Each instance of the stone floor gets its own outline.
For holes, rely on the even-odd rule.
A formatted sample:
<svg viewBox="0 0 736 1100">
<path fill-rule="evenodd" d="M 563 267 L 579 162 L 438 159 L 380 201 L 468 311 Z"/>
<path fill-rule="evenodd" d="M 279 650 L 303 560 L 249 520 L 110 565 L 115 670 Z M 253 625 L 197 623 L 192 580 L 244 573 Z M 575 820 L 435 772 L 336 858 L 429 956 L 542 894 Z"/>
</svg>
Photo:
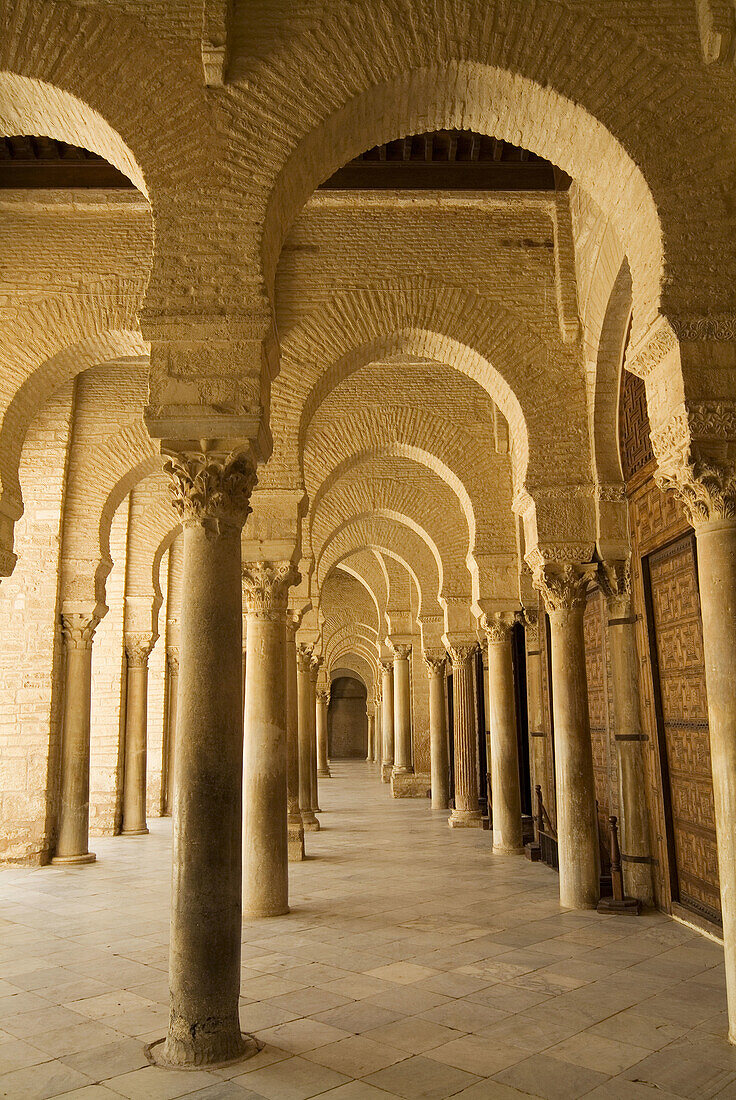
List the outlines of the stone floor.
<svg viewBox="0 0 736 1100">
<path fill-rule="evenodd" d="M 320 781 L 323 831 L 308 836 L 309 861 L 292 867 L 292 912 L 288 917 L 246 924 L 243 937 L 242 1022 L 264 1044 L 256 1058 L 223 1071 L 172 1072 L 150 1067 L 142 1044 L 164 1034 L 167 1014 L 166 957 L 170 822 L 154 820 L 150 837 L 97 839 L 98 863 L 78 869 L 4 869 L 0 874 L 0 1096 L 21 1100 L 59 1096 L 97 1100 L 121 1096 L 136 1100 L 255 1098 L 302 1100 L 316 1095 L 342 1100 L 538 1097 L 549 1098 L 736 1097 L 736 1050 L 726 1043 L 721 947 L 657 913 L 636 919 L 559 911 L 554 872 L 516 857 L 492 856 L 488 833 L 452 830 L 422 801 L 394 802 L 365 763 L 337 763 L 331 780 Z"/>
</svg>

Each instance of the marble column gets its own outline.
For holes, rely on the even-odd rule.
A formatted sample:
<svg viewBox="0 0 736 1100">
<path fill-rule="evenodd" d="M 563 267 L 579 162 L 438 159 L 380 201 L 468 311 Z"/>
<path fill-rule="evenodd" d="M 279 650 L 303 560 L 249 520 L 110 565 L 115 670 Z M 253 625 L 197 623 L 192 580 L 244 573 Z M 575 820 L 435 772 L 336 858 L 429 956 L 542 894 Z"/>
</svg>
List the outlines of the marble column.
<svg viewBox="0 0 736 1100">
<path fill-rule="evenodd" d="M 575 909 L 595 908 L 600 896 L 600 856 L 588 704 L 583 618 L 587 586 L 597 573 L 594 565 L 548 565 L 538 570 L 534 579 L 544 598 L 550 621 L 558 847 L 561 905 Z"/>
<path fill-rule="evenodd" d="M 447 732 L 447 720 L 445 690 L 445 675 L 446 655 L 444 650 L 428 650 L 423 653 L 429 681 L 429 710 L 431 777 L 431 805 L 433 810 L 447 810 L 449 805 L 449 750 Z"/>
<path fill-rule="evenodd" d="M 161 1050 L 155 1043 L 150 1051 L 157 1062 L 172 1066 L 201 1067 L 234 1060 L 253 1051 L 240 1032 L 239 1009 L 242 909 L 241 821 L 243 757 L 241 535 L 255 478 L 254 465 L 242 456 L 228 462 L 211 455 L 184 454 L 169 460 L 174 506 L 182 522 L 184 546 L 178 732 L 175 779 L 169 971 L 170 1011 L 168 1032 Z"/>
<path fill-rule="evenodd" d="M 382 771 L 381 777 L 383 782 L 390 782 L 394 759 L 394 688 L 393 659 L 381 659 L 382 681 Z"/>
<path fill-rule="evenodd" d="M 367 745 L 366 762 L 372 762 L 374 749 L 374 733 L 375 731 L 374 716 L 367 708 Z"/>
<path fill-rule="evenodd" d="M 124 643 L 126 658 L 126 701 L 124 747 L 123 805 L 121 835 L 126 836 L 144 835 L 149 832 L 146 821 L 147 771 L 147 721 L 148 659 L 156 639 L 147 634 L 130 634 L 125 636 Z"/>
<path fill-rule="evenodd" d="M 491 755 L 492 829 L 494 852 L 511 854 L 523 852 L 523 843 L 516 712 L 515 707 L 512 641 L 513 615 L 498 614 L 482 619 L 487 640 Z"/>
<path fill-rule="evenodd" d="M 287 757 L 285 648 L 287 595 L 289 587 L 298 581 L 299 575 L 290 561 L 253 561 L 243 565 L 243 599 L 247 614 L 247 646 L 244 732 L 243 793 L 243 911 L 249 917 L 271 917 L 288 913 Z"/>
<path fill-rule="evenodd" d="M 311 808 L 314 814 L 320 813 L 318 790 L 317 727 L 317 693 L 316 688 L 319 672 L 322 663 L 321 659 L 313 655 L 310 666 L 310 776 Z"/>
<path fill-rule="evenodd" d="M 312 650 L 310 646 L 300 643 L 297 647 L 298 720 L 299 776 L 299 803 L 304 829 L 308 831 L 317 831 L 321 827 L 312 807 L 312 754 L 311 749 L 313 726 L 311 717 L 313 713 L 310 678 L 311 670 Z"/>
<path fill-rule="evenodd" d="M 299 758 L 297 661 L 295 636 L 297 627 L 291 614 L 287 612 L 285 626 L 285 663 L 287 750 L 287 819 L 288 857 L 291 862 L 303 861 L 305 857 L 304 828 L 299 803 Z"/>
<path fill-rule="evenodd" d="M 393 644 L 394 659 L 393 663 L 394 681 L 394 758 L 393 775 L 413 774 L 412 755 L 410 666 L 411 644 Z"/>
<path fill-rule="evenodd" d="M 167 766 L 165 809 L 166 815 L 171 815 L 173 810 L 176 740 L 176 731 L 178 700 L 179 646 L 167 648 L 166 659 L 166 683 L 165 687 L 167 703 L 166 710 L 166 739 L 165 737 Z"/>
<path fill-rule="evenodd" d="M 328 760 L 328 711 L 330 695 L 329 691 L 321 690 L 316 692 L 316 732 L 317 754 L 317 775 L 321 778 L 331 778 Z"/>
<path fill-rule="evenodd" d="M 59 819 L 54 858 L 50 862 L 61 865 L 91 863 L 97 858 L 88 850 L 89 836 L 90 732 L 92 639 L 99 620 L 94 611 L 84 612 L 63 612 L 62 617 L 62 633 L 64 649 L 64 686 L 62 732 Z"/>
<path fill-rule="evenodd" d="M 550 798 L 547 770 L 546 745 L 546 735 L 544 729 L 543 708 L 541 635 L 538 611 L 531 609 L 524 612 L 526 655 L 526 682 L 530 761 L 533 813 L 536 814 L 536 802 L 533 794 L 537 784 L 541 787 L 543 800 L 546 809 L 551 813 Z"/>
<path fill-rule="evenodd" d="M 451 828 L 466 827 L 482 828 L 482 819 L 479 802 L 478 751 L 478 737 L 474 690 L 474 658 L 478 643 L 453 643 L 448 646 L 453 672 L 453 714 L 455 762 L 455 806 L 448 821 Z"/>
<path fill-rule="evenodd" d="M 639 899 L 646 907 L 654 904 L 651 850 L 644 753 L 644 744 L 648 738 L 642 731 L 635 631 L 636 616 L 632 615 L 630 561 L 616 563 L 603 563 L 600 568 L 600 582 L 607 600 L 609 644 L 614 711 L 614 736 L 618 752 L 620 795 L 620 813 L 619 830 L 623 876 L 626 895 Z"/>
<path fill-rule="evenodd" d="M 376 693 L 374 703 L 374 725 L 373 748 L 372 761 L 380 766 L 382 762 L 382 733 L 381 722 L 382 698 L 380 691 Z"/>
</svg>

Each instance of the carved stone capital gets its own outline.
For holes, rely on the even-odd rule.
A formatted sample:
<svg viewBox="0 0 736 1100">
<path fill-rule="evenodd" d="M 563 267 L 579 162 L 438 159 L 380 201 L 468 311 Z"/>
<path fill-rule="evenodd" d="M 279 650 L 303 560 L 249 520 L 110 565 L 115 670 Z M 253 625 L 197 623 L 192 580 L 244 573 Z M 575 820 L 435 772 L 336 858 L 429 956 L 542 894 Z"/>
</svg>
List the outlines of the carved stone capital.
<svg viewBox="0 0 736 1100">
<path fill-rule="evenodd" d="M 255 614 L 263 618 L 271 619 L 284 618 L 286 613 L 288 593 L 290 586 L 298 583 L 300 578 L 299 573 L 290 561 L 273 562 L 269 561 L 257 561 L 244 564 L 242 568 L 243 594 L 244 606 L 248 614 Z"/>
<path fill-rule="evenodd" d="M 312 647 L 304 642 L 297 645 L 297 668 L 299 672 L 309 674 L 313 654 Z"/>
<path fill-rule="evenodd" d="M 513 613 L 509 614 L 505 613 L 495 613 L 490 615 L 486 614 L 481 615 L 480 624 L 486 635 L 487 640 L 489 644 L 510 644 L 513 624 L 515 618 Z"/>
<path fill-rule="evenodd" d="M 97 615 L 84 613 L 66 613 L 61 616 L 63 638 L 67 649 L 82 650 L 91 648 L 94 633 L 99 622 Z"/>
<path fill-rule="evenodd" d="M 313 654 L 310 663 L 310 676 L 311 682 L 316 684 L 320 668 L 324 662 L 324 658 L 317 656 Z"/>
<path fill-rule="evenodd" d="M 204 454 L 194 453 L 170 456 L 165 460 L 165 468 L 171 479 L 171 490 L 173 505 L 183 526 L 201 525 L 213 536 L 219 534 L 223 527 L 241 529 L 250 511 L 249 500 L 256 481 L 256 472 L 253 463 L 243 456 L 227 461 Z"/>
<path fill-rule="evenodd" d="M 381 668 L 384 673 L 392 673 L 393 669 L 393 657 L 389 658 L 381 658 L 379 661 Z"/>
<path fill-rule="evenodd" d="M 525 631 L 526 644 L 527 650 L 537 650 L 539 646 L 539 615 L 537 610 L 529 609 L 525 609 L 523 613 L 523 620 Z"/>
<path fill-rule="evenodd" d="M 412 644 L 407 644 L 390 642 L 394 658 L 400 660 L 409 660 L 412 649 Z"/>
<path fill-rule="evenodd" d="M 148 634 L 137 633 L 133 633 L 124 635 L 124 646 L 126 654 L 128 668 L 145 668 L 157 637 Z"/>
<path fill-rule="evenodd" d="M 450 658 L 453 671 L 462 670 L 474 656 L 478 648 L 478 642 L 449 643 L 447 649 Z"/>
<path fill-rule="evenodd" d="M 179 669 L 180 655 L 180 651 L 179 647 L 168 647 L 166 656 L 170 673 L 178 673 Z"/>
<path fill-rule="evenodd" d="M 447 656 L 446 652 L 442 649 L 429 648 L 424 650 L 423 657 L 426 667 L 429 680 L 434 676 L 444 674 Z"/>
<path fill-rule="evenodd" d="M 661 491 L 674 491 L 684 506 L 693 527 L 715 520 L 736 519 L 736 467 L 731 463 L 724 463 L 711 459 L 699 459 L 692 456 L 693 448 L 691 448 L 691 461 L 677 465 L 671 462 L 655 471 L 655 480 Z"/>
<path fill-rule="evenodd" d="M 330 699 L 330 692 L 326 690 L 319 690 L 316 694 L 316 698 L 317 702 L 323 705 L 328 706 Z"/>
<path fill-rule="evenodd" d="M 631 582 L 631 561 L 630 557 L 624 560 L 609 562 L 600 562 L 599 567 L 599 584 L 606 597 L 609 614 L 612 618 L 619 619 L 629 618 L 631 614 L 631 601 L 632 597 Z"/>
<path fill-rule="evenodd" d="M 533 580 L 534 586 L 542 593 L 548 612 L 566 611 L 585 607 L 587 587 L 596 579 L 597 568 L 594 562 L 586 564 L 549 564 L 535 570 Z"/>
</svg>

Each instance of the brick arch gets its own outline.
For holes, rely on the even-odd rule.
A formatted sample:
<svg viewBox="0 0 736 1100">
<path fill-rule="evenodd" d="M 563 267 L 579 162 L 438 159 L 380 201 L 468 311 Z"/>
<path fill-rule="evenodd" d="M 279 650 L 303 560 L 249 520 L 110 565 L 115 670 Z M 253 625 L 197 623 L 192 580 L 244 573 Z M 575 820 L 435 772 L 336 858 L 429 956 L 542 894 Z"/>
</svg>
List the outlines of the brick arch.
<svg viewBox="0 0 736 1100">
<path fill-rule="evenodd" d="M 623 485 L 623 476 L 619 451 L 618 412 L 618 400 L 627 339 L 630 328 L 632 304 L 632 291 L 631 276 L 628 264 L 624 259 L 611 290 L 603 320 L 598 347 L 594 412 L 594 451 L 596 476 L 600 483 Z"/>
<path fill-rule="evenodd" d="M 706 211 L 711 169 L 723 185 L 722 196 L 714 197 L 721 214 L 727 168 L 718 162 L 719 139 L 711 142 L 706 171 L 697 170 L 702 145 L 695 127 L 721 93 L 723 138 L 728 140 L 728 97 L 699 63 L 695 19 L 676 29 L 680 42 L 691 33 L 690 51 L 669 52 L 645 14 L 594 0 L 585 5 L 543 0 L 517 5 L 494 3 L 470 8 L 459 0 L 421 6 L 414 0 L 369 0 L 364 4 L 346 3 L 282 30 L 280 48 L 272 49 L 260 64 L 234 61 L 233 74 L 248 71 L 249 85 L 257 85 L 261 106 L 240 125 L 253 140 L 268 121 L 271 146 L 264 157 L 261 150 L 251 192 L 266 205 L 262 258 L 265 281 L 271 277 L 283 237 L 301 206 L 320 182 L 359 152 L 392 139 L 437 128 L 463 128 L 489 133 L 547 157 L 574 177 L 619 224 L 632 263 L 639 326 L 643 330 L 657 313 L 667 241 L 668 263 L 685 263 L 695 278 L 703 253 L 691 264 L 687 251 L 717 253 Z M 695 205 L 705 240 L 698 241 L 688 218 L 686 178 L 699 191 Z M 671 128 L 671 118 L 693 119 L 693 125 Z M 590 76 L 605 71 L 605 82 Z"/>
<path fill-rule="evenodd" d="M 356 580 L 366 591 L 373 604 L 377 621 L 379 625 L 383 620 L 387 596 L 387 588 L 384 575 L 380 570 L 377 559 L 373 556 L 377 566 L 370 577 L 365 573 L 366 565 L 363 554 L 359 552 L 344 559 L 335 569 L 343 571 Z M 326 580 L 332 575 L 331 571 Z M 378 585 L 375 583 L 378 578 Z"/>
<path fill-rule="evenodd" d="M 161 469 L 157 469 L 136 483 L 132 500 L 136 501 L 139 495 L 144 493 L 149 498 L 139 510 L 131 511 L 127 544 L 125 604 L 136 611 L 143 611 L 143 620 L 156 631 L 158 613 L 163 599 L 159 575 L 161 559 L 171 543 L 182 530 L 172 506 L 168 479 Z"/>
<path fill-rule="evenodd" d="M 366 689 L 369 705 L 372 704 L 375 695 L 378 678 L 377 671 L 378 666 L 374 658 L 361 649 L 353 649 L 348 641 L 343 648 L 328 657 L 328 674 L 331 682 L 338 672 L 345 670 L 358 678 Z"/>
<path fill-rule="evenodd" d="M 467 522 L 457 497 L 450 487 L 427 467 L 402 457 L 396 458 L 368 455 L 362 461 L 350 463 L 333 481 L 311 514 L 309 533 L 315 557 L 334 529 L 353 515 L 374 512 L 402 516 L 402 522 L 410 524 L 438 557 L 444 595 L 471 591 L 471 575 L 468 569 L 470 534 Z"/>
</svg>

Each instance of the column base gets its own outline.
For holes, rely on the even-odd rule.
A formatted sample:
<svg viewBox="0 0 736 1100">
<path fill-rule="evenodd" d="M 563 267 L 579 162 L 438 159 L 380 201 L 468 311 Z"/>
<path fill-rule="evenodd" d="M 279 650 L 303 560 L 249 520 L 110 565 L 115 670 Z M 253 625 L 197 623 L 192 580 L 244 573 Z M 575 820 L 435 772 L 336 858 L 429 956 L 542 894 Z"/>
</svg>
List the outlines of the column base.
<svg viewBox="0 0 736 1100">
<path fill-rule="evenodd" d="M 382 782 L 386 783 L 390 782 L 391 777 L 393 768 L 393 764 L 389 763 L 387 764 L 383 764 L 381 770 L 381 776 Z"/>
<path fill-rule="evenodd" d="M 51 858 L 50 863 L 56 866 L 69 866 L 81 864 L 88 864 L 96 861 L 96 854 L 87 852 L 82 854 L 66 856 L 55 856 Z"/>
<path fill-rule="evenodd" d="M 290 909 L 288 905 L 274 909 L 267 907 L 243 908 L 243 919 L 249 919 L 253 920 L 279 917 L 286 915 L 290 912 Z"/>
<path fill-rule="evenodd" d="M 127 837 L 145 835 L 149 834 L 149 829 L 146 827 L 136 829 L 127 829 L 123 828 L 119 835 Z"/>
<path fill-rule="evenodd" d="M 303 827 L 305 831 L 318 831 L 320 828 L 320 824 L 312 810 L 304 810 L 301 812 L 302 816 Z"/>
<path fill-rule="evenodd" d="M 196 1070 L 222 1068 L 247 1060 L 257 1054 L 260 1048 L 255 1038 L 247 1033 L 241 1033 L 239 1045 L 236 1040 L 226 1043 L 222 1051 L 223 1056 L 215 1061 L 192 1052 L 191 1060 L 187 1057 L 188 1052 L 182 1049 L 183 1044 L 175 1043 L 173 1052 L 166 1036 L 144 1047 L 145 1056 L 152 1065 L 183 1070 Z"/>
<path fill-rule="evenodd" d="M 430 786 L 430 779 L 428 775 L 394 771 L 391 778 L 391 789 L 393 798 L 405 798 L 426 799 L 427 793 Z"/>
<path fill-rule="evenodd" d="M 641 902 L 637 899 L 629 897 L 618 899 L 611 897 L 605 897 L 600 899 L 597 905 L 597 911 L 601 913 L 612 913 L 616 914 L 638 916 L 641 912 Z"/>
<path fill-rule="evenodd" d="M 522 855 L 526 852 L 524 846 L 516 847 L 509 847 L 501 845 L 496 845 L 494 842 L 492 850 L 495 854 L 504 855 Z"/>
<path fill-rule="evenodd" d="M 304 831 L 304 826 L 301 822 L 289 822 L 287 827 L 288 837 L 288 861 L 293 863 L 305 860 Z"/>
<path fill-rule="evenodd" d="M 400 765 L 394 764 L 392 773 L 394 776 L 399 775 L 410 775 L 414 774 L 413 766 L 409 765 Z"/>
<path fill-rule="evenodd" d="M 463 811 L 453 809 L 447 825 L 451 828 L 474 828 L 483 829 L 483 824 L 482 815 L 480 810 L 474 811 Z"/>
<path fill-rule="evenodd" d="M 317 774 L 318 778 L 332 778 L 331 773 L 328 768 L 327 770 L 318 770 Z"/>
</svg>

